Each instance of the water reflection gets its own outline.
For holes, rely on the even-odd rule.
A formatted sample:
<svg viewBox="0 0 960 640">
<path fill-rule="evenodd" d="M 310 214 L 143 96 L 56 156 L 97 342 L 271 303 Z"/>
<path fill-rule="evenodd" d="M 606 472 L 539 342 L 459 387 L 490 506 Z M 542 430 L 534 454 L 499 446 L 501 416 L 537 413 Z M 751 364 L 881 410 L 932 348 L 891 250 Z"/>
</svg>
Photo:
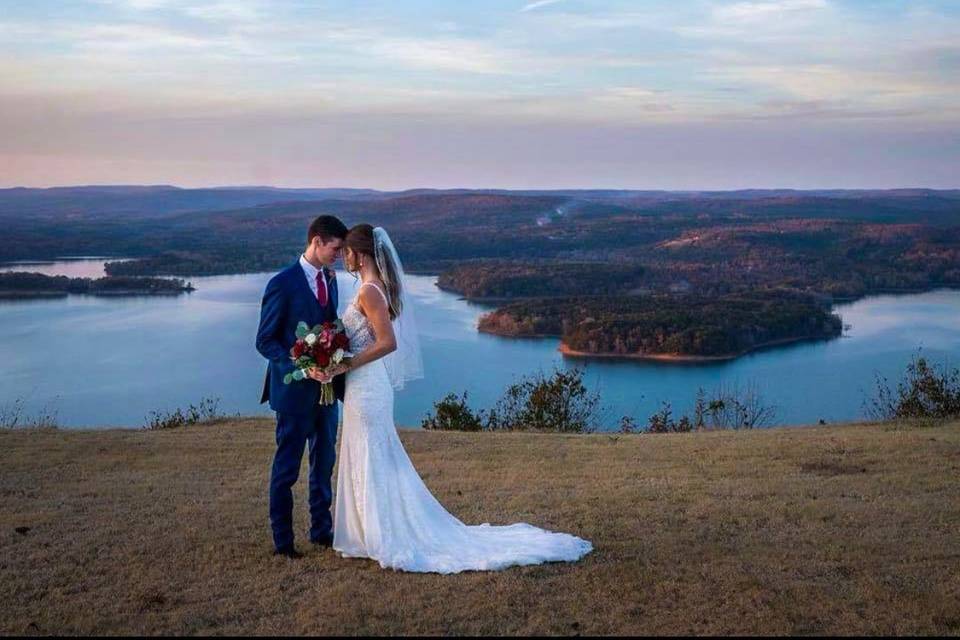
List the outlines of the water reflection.
<svg viewBox="0 0 960 640">
<path fill-rule="evenodd" d="M 61 258 L 56 261 L 17 261 L 0 264 L 0 273 L 18 271 L 37 273 L 45 275 L 62 275 L 70 277 L 100 278 L 106 275 L 104 268 L 105 261 L 103 257 L 88 256 L 90 257 Z M 126 260 L 119 258 L 110 258 L 109 261 L 121 261 Z"/>
</svg>

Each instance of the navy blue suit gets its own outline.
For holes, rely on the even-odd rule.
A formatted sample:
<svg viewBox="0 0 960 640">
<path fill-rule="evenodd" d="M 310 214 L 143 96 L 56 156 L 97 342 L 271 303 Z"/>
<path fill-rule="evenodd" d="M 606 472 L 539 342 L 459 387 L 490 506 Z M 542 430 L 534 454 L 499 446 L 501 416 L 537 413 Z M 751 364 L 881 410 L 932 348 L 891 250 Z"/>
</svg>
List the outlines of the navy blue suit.
<svg viewBox="0 0 960 640">
<path fill-rule="evenodd" d="M 331 479 L 334 464 L 338 413 L 338 404 L 323 406 L 318 404 L 320 383 L 308 378 L 285 385 L 282 378 L 294 368 L 289 351 L 296 340 L 296 327 L 301 320 L 311 326 L 336 319 L 338 298 L 336 282 L 331 271 L 324 269 L 329 294 L 327 304 L 321 307 L 308 282 L 303 269 L 298 262 L 277 274 L 268 282 L 263 296 L 256 345 L 258 352 L 269 360 L 261 402 L 268 400 L 277 417 L 276 434 L 277 449 L 273 461 L 270 484 L 270 519 L 275 547 L 281 549 L 293 545 L 292 511 L 293 507 L 292 487 L 298 479 L 304 448 L 309 442 L 309 500 L 311 519 L 310 538 L 315 541 L 332 537 L 332 517 L 330 509 L 332 500 Z M 336 381 L 342 386 L 343 379 Z"/>
</svg>

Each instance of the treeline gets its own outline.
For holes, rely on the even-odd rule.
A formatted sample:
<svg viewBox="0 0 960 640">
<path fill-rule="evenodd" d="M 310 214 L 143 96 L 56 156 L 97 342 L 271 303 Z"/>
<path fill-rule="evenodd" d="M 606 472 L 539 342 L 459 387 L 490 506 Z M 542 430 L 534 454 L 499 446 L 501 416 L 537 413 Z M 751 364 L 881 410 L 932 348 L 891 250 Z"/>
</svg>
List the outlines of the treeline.
<svg viewBox="0 0 960 640">
<path fill-rule="evenodd" d="M 510 336 L 559 336 L 568 349 L 587 353 L 627 356 L 649 355 L 732 356 L 769 343 L 802 339 L 828 339 L 842 334 L 842 320 L 830 311 L 829 303 L 812 295 L 786 290 L 714 297 L 687 295 L 610 296 L 542 298 L 513 303 L 481 317 L 479 327 L 481 331 Z"/>
<path fill-rule="evenodd" d="M 641 285 L 645 269 L 641 266 L 633 264 L 614 264 L 590 262 L 540 261 L 533 262 L 499 261 L 489 261 L 457 265 L 446 270 L 438 277 L 438 287 L 455 291 L 470 299 L 538 297 L 545 294 L 558 295 L 610 294 L 629 291 Z"/>
<path fill-rule="evenodd" d="M 582 275 L 598 293 L 605 293 L 615 280 L 625 276 L 633 286 L 664 290 L 677 286 L 718 293 L 732 282 L 791 286 L 847 296 L 863 295 L 877 289 L 920 288 L 960 282 L 960 200 L 951 193 L 865 194 L 862 198 L 797 193 L 748 198 L 744 193 L 697 198 L 678 194 L 571 194 L 437 193 L 264 203 L 255 207 L 182 211 L 187 194 L 176 191 L 168 213 L 162 211 L 166 191 L 124 193 L 104 209 L 84 209 L 86 200 L 43 201 L 44 215 L 17 216 L 12 202 L 4 220 L 5 236 L 0 245 L 0 260 L 53 258 L 78 252 L 142 259 L 110 268 L 113 275 L 206 275 L 273 270 L 292 261 L 302 246 L 308 221 L 323 212 L 339 216 L 348 225 L 366 221 L 388 228 L 410 271 L 444 273 L 443 285 L 479 297 L 524 297 L 532 286 L 528 276 L 550 261 L 562 265 L 592 263 Z M 567 274 L 576 267 L 559 266 L 547 271 L 543 294 L 564 295 L 573 293 Z M 32 212 L 40 195 L 21 194 L 15 205 Z M 214 196 L 196 193 L 198 208 Z M 131 213 L 140 197 L 146 212 Z"/>
<path fill-rule="evenodd" d="M 224 275 L 278 270 L 296 260 L 299 253 L 279 249 L 275 252 L 246 249 L 239 249 L 234 251 L 219 251 L 206 253 L 191 251 L 169 251 L 141 259 L 110 262 L 106 263 L 105 270 L 109 276 L 145 276 L 150 275 L 173 276 L 199 276 Z"/>
<path fill-rule="evenodd" d="M 960 287 L 960 227 L 940 228 L 915 224 L 895 225 L 842 221 L 791 219 L 747 223 L 740 219 L 646 219 L 642 225 L 627 216 L 616 219 L 564 219 L 549 250 L 532 246 L 542 229 L 531 230 L 527 255 L 538 255 L 539 259 L 479 259 L 469 253 L 464 261 L 446 263 L 439 280 L 440 286 L 471 298 L 516 298 L 539 296 L 622 293 L 640 290 L 683 293 L 691 290 L 711 296 L 758 288 L 787 287 L 844 298 L 855 298 L 874 293 L 920 291 L 940 286 Z M 521 239 L 512 239 L 511 253 L 524 253 L 514 249 Z M 456 242 L 454 238 L 438 240 L 447 246 Z"/>
<path fill-rule="evenodd" d="M 193 290 L 193 286 L 179 279 L 127 277 L 81 278 L 73 278 L 65 276 L 49 276 L 36 273 L 13 272 L 0 274 L 0 294 L 4 297 L 28 297 L 33 296 L 77 294 L 102 295 L 119 295 L 124 294 L 151 295 L 174 294 Z"/>
</svg>

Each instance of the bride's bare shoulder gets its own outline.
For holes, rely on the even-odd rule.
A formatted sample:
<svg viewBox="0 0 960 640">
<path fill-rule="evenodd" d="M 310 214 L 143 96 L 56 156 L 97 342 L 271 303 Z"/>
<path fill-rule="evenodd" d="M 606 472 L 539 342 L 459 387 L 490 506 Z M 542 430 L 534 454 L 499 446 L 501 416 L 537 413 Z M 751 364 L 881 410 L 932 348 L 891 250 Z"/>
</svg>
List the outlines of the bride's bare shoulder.
<svg viewBox="0 0 960 640">
<path fill-rule="evenodd" d="M 365 311 L 379 308 L 381 307 L 386 308 L 385 298 L 383 293 L 384 289 L 383 283 L 378 280 L 371 280 L 360 286 L 357 296 L 358 301 Z"/>
</svg>

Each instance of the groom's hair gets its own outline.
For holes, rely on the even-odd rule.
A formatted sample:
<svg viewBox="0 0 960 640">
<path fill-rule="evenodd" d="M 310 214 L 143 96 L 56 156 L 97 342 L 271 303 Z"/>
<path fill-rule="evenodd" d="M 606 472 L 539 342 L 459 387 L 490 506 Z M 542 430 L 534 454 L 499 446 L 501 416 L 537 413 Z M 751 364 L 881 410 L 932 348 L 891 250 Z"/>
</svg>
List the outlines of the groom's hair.
<svg viewBox="0 0 960 640">
<path fill-rule="evenodd" d="M 318 217 L 309 225 L 307 235 L 307 244 L 309 245 L 316 236 L 320 236 L 322 242 L 325 244 L 332 238 L 345 239 L 348 231 L 347 227 L 339 219 L 334 216 L 328 215 L 322 215 Z"/>
</svg>

